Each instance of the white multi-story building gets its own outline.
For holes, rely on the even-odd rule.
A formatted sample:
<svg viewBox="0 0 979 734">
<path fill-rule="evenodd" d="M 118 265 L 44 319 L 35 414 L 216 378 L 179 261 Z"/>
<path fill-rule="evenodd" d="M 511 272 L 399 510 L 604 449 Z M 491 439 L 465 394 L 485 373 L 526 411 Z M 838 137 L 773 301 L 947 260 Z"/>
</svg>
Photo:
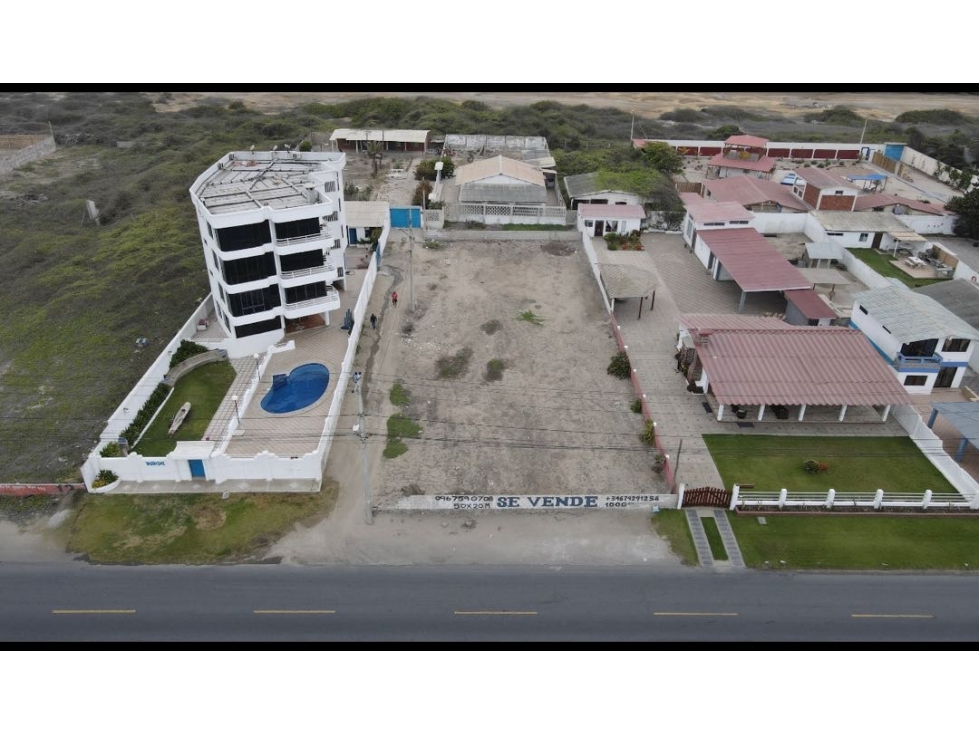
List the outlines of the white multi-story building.
<svg viewBox="0 0 979 734">
<path fill-rule="evenodd" d="M 320 315 L 329 326 L 330 312 L 341 308 L 337 288 L 345 288 L 344 253 L 347 245 L 346 224 L 343 209 L 343 174 L 346 154 L 290 151 L 230 152 L 203 173 L 192 185 L 190 195 L 196 209 L 216 318 L 227 339 L 220 344 L 234 358 L 261 352 L 284 338 L 287 322 Z"/>
</svg>

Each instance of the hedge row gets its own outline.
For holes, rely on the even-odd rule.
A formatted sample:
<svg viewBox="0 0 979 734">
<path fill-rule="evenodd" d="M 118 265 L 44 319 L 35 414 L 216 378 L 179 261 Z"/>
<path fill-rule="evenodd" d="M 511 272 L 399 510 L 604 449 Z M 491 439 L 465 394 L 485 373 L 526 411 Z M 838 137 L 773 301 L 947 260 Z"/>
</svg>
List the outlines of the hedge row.
<svg viewBox="0 0 979 734">
<path fill-rule="evenodd" d="M 156 411 L 168 396 L 172 387 L 162 382 L 157 385 L 147 401 L 139 411 L 130 425 L 121 433 L 121 437 L 126 439 L 131 447 L 135 445 L 136 441 L 143 430 Z"/>
</svg>

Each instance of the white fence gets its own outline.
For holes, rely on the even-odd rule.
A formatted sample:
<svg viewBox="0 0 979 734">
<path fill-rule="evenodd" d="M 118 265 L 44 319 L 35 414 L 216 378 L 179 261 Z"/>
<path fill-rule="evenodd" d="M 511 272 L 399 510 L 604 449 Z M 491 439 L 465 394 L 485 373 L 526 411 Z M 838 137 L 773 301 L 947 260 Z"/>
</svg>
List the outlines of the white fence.
<svg viewBox="0 0 979 734">
<path fill-rule="evenodd" d="M 511 204 L 477 204 L 447 203 L 444 207 L 444 221 L 453 221 L 480 222 L 486 224 L 553 224 L 566 225 L 568 221 L 568 210 L 564 207 L 541 205 Z"/>
<path fill-rule="evenodd" d="M 887 287 L 893 285 L 891 281 L 857 258 L 850 252 L 843 248 L 841 262 L 847 269 L 870 289 Z"/>
<path fill-rule="evenodd" d="M 440 209 L 425 209 L 422 214 L 424 227 L 426 229 L 443 229 L 445 222 L 444 211 Z"/>
<path fill-rule="evenodd" d="M 877 510 L 891 508 L 931 510 L 979 510 L 979 495 L 970 500 L 957 493 L 935 493 L 928 488 L 919 494 L 888 492 L 878 488 L 875 492 L 839 492 L 831 488 L 826 493 L 796 492 L 791 494 L 784 488 L 777 492 L 765 492 L 748 489 L 743 490 L 736 484 L 733 489 L 730 509 L 799 509 L 812 508 L 844 510 L 849 509 L 870 509 Z"/>
<path fill-rule="evenodd" d="M 796 213 L 782 212 L 752 212 L 751 226 L 755 228 L 760 234 L 803 233 L 809 214 L 805 212 Z"/>
<path fill-rule="evenodd" d="M 910 227 L 917 233 L 922 235 L 931 234 L 950 235 L 954 234 L 954 225 L 957 219 L 956 215 L 941 216 L 933 215 L 896 215 L 898 219 Z"/>
<path fill-rule="evenodd" d="M 948 184 L 950 179 L 949 172 L 953 172 L 960 175 L 961 171 L 940 163 L 937 159 L 926 155 L 912 148 L 905 146 L 902 152 L 900 162 L 942 182 Z M 979 186 L 979 177 L 975 176 L 972 179 L 972 187 Z"/>
<path fill-rule="evenodd" d="M 593 273 L 603 298 L 603 303 L 608 311 L 612 313 L 614 306 L 605 289 L 600 276 L 600 268 L 598 262 L 597 254 L 592 243 L 592 239 L 586 232 L 582 232 L 582 240 L 584 249 Z"/>
</svg>

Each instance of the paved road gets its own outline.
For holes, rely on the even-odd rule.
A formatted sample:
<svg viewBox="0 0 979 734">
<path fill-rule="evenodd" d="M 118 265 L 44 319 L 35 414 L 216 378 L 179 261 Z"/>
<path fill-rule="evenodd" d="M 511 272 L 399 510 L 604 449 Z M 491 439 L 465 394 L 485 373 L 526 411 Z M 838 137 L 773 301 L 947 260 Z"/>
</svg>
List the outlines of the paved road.
<svg viewBox="0 0 979 734">
<path fill-rule="evenodd" d="M 714 573 L 694 570 L 664 572 L 638 568 L 394 567 L 292 567 L 267 565 L 215 567 L 123 567 L 0 563 L 0 638 L 8 640 L 473 640 L 876 640 L 976 640 L 979 636 L 979 578 L 968 575 L 916 575 L 798 574 L 771 572 Z"/>
</svg>

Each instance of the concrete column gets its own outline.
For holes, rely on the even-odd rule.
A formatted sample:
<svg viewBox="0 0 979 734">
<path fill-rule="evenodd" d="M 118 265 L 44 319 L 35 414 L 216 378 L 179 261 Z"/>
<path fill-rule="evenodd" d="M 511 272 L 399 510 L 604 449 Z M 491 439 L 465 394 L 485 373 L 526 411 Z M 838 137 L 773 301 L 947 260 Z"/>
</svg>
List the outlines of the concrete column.
<svg viewBox="0 0 979 734">
<path fill-rule="evenodd" d="M 719 403 L 719 407 L 717 416 L 717 420 L 719 421 L 723 419 L 724 405 Z"/>
<path fill-rule="evenodd" d="M 800 406 L 800 407 L 798 419 L 800 422 L 804 419 L 805 411 L 807 406 L 804 404 Z"/>
<path fill-rule="evenodd" d="M 729 511 L 734 511 L 736 508 L 739 495 L 740 485 L 736 483 L 733 487 L 731 501 L 729 507 Z"/>
<path fill-rule="evenodd" d="M 787 488 L 781 488 L 779 495 L 778 506 L 780 509 L 783 508 L 787 498 Z"/>
<path fill-rule="evenodd" d="M 968 443 L 968 438 L 962 438 L 959 443 L 959 445 L 955 456 L 955 460 L 960 463 L 963 459 Z"/>
<path fill-rule="evenodd" d="M 882 502 L 884 493 L 882 489 L 876 489 L 873 505 L 874 509 L 880 509 Z"/>
<path fill-rule="evenodd" d="M 739 305 L 738 314 L 743 313 L 744 308 L 746 300 L 746 292 L 742 290 Z"/>
<path fill-rule="evenodd" d="M 927 426 L 930 428 L 933 428 L 935 420 L 936 420 L 938 413 L 937 409 L 932 409 L 930 416 L 927 422 Z"/>
<path fill-rule="evenodd" d="M 832 488 L 828 490 L 826 503 L 825 505 L 827 509 L 832 509 L 835 498 L 836 490 Z"/>
<path fill-rule="evenodd" d="M 762 404 L 759 408 L 758 417 L 757 419 L 759 422 L 763 420 L 766 405 Z"/>
<path fill-rule="evenodd" d="M 885 408 L 882 419 L 882 422 L 886 422 L 888 418 L 890 412 L 891 406 L 887 405 Z"/>
<path fill-rule="evenodd" d="M 922 505 L 922 509 L 926 509 L 929 505 L 933 494 L 932 490 L 927 489 L 924 494 Z"/>
<path fill-rule="evenodd" d="M 685 491 L 685 483 L 680 483 L 678 490 L 678 496 L 677 509 L 682 508 L 683 504 L 683 499 Z"/>
<path fill-rule="evenodd" d="M 973 497 L 970 504 L 970 509 L 975 510 L 979 510 L 979 491 Z"/>
</svg>

